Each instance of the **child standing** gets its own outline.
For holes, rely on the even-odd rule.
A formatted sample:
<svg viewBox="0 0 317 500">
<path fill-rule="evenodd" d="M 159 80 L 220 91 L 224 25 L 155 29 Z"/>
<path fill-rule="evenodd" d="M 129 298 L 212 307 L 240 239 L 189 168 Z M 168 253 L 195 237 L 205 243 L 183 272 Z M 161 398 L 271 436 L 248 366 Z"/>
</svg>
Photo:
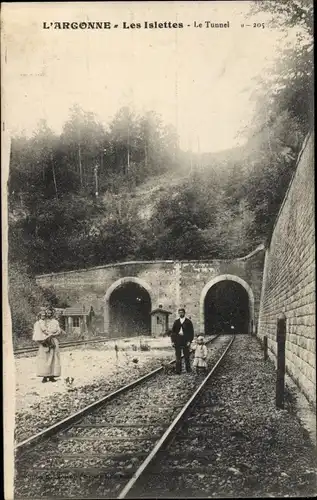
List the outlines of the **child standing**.
<svg viewBox="0 0 317 500">
<path fill-rule="evenodd" d="M 201 373 L 205 373 L 207 369 L 207 360 L 206 362 L 207 354 L 207 348 L 205 344 L 204 346 L 204 340 L 202 336 L 197 337 L 197 344 L 195 348 L 195 353 L 193 365 L 197 374 Z"/>
</svg>

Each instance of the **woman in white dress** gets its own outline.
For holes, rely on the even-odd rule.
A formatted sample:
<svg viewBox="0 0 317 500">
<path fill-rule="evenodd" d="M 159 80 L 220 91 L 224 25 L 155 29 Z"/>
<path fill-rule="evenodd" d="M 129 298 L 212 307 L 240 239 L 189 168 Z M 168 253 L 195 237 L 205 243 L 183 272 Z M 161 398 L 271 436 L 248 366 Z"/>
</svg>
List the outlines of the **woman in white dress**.
<svg viewBox="0 0 317 500">
<path fill-rule="evenodd" d="M 193 366 L 195 369 L 196 373 L 202 373 L 206 372 L 207 368 L 207 348 L 205 344 L 204 343 L 204 338 L 200 335 L 197 339 L 197 344 L 195 348 L 195 354 L 194 359 Z"/>
<path fill-rule="evenodd" d="M 38 343 L 39 347 L 37 358 L 37 377 L 43 377 L 42 382 L 44 383 L 49 381 L 56 382 L 55 377 L 60 377 L 61 371 L 59 345 L 58 341 L 56 337 L 61 333 L 61 330 L 58 322 L 54 317 L 54 310 L 50 308 L 43 312 L 41 312 L 37 321 L 34 326 L 33 340 Z"/>
</svg>

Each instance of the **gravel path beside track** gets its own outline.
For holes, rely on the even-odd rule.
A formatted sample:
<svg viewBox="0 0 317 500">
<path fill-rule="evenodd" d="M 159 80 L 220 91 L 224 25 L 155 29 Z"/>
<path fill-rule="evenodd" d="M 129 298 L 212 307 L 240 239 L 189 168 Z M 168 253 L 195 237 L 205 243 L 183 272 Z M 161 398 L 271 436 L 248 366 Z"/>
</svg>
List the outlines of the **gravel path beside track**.
<svg viewBox="0 0 317 500">
<path fill-rule="evenodd" d="M 188 432 L 181 430 L 177 438 L 168 451 L 162 455 L 162 461 L 157 462 L 143 487 L 133 493 L 138 497 L 149 498 L 157 498 L 270 497 L 316 496 L 317 488 L 316 477 L 317 471 L 316 450 L 311 443 L 308 434 L 299 421 L 293 399 L 288 396 L 284 410 L 276 410 L 275 405 L 275 369 L 271 362 L 264 362 L 258 343 L 254 338 L 238 336 L 235 341 L 216 377 L 212 379 L 208 390 L 188 420 Z"/>
</svg>

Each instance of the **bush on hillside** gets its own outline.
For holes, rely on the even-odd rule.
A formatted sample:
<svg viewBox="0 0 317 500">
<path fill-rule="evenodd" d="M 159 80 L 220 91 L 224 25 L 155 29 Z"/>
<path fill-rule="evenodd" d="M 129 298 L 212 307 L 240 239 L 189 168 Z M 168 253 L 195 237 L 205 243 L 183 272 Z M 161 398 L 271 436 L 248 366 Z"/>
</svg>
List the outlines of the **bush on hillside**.
<svg viewBox="0 0 317 500">
<path fill-rule="evenodd" d="M 51 287 L 45 290 L 36 284 L 35 279 L 28 274 L 24 267 L 16 263 L 11 263 L 9 267 L 9 305 L 11 313 L 12 329 L 13 344 L 17 345 L 20 340 L 31 340 L 33 327 L 38 312 L 41 307 L 51 305 L 54 307 L 68 307 L 67 299 L 63 297 L 58 298 Z"/>
</svg>

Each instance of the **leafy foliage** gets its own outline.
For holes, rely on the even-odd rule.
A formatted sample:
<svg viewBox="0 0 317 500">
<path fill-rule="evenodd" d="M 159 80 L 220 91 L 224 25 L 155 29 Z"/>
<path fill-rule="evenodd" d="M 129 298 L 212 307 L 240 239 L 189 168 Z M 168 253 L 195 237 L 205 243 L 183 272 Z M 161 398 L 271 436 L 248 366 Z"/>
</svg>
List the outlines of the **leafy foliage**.
<svg viewBox="0 0 317 500">
<path fill-rule="evenodd" d="M 305 0 L 278 0 L 273 2 L 255 2 L 249 14 L 268 12 L 286 35 L 292 33 L 289 44 L 284 45 L 270 71 L 260 76 L 253 94 L 256 106 L 252 125 L 240 134 L 248 134 L 245 147 L 215 154 L 192 155 L 179 150 L 177 134 L 173 128 L 162 123 L 160 116 L 150 111 L 139 117 L 127 107 L 119 109 L 106 129 L 92 114 L 74 105 L 59 137 L 50 130 L 45 121 L 40 122 L 32 138 L 13 137 L 8 188 L 9 194 L 9 241 L 11 308 L 14 312 L 15 332 L 24 332 L 33 313 L 33 304 L 44 297 L 43 292 L 32 299 L 30 275 L 86 267 L 131 259 L 166 259 L 232 258 L 244 255 L 268 237 L 296 165 L 296 160 L 304 139 L 313 123 L 312 2 Z M 144 190 L 151 178 L 153 185 L 146 196 Z M 22 281 L 28 284 L 22 294 Z M 23 270 L 20 281 L 18 268 Z"/>
<path fill-rule="evenodd" d="M 262 1 L 254 2 L 250 14 L 265 12 L 270 14 L 272 28 L 277 26 L 285 33 L 284 46 L 278 51 L 278 56 L 270 71 L 259 78 L 253 94 L 256 105 L 252 127 L 247 131 L 249 140 L 246 149 L 246 159 L 249 166 L 246 181 L 246 198 L 255 216 L 254 221 L 260 233 L 266 236 L 270 233 L 274 220 L 284 196 L 296 164 L 297 157 L 305 137 L 312 127 L 313 117 L 313 2 L 309 0 L 279 0 L 272 2 Z"/>
<path fill-rule="evenodd" d="M 66 297 L 57 297 L 53 289 L 43 289 L 36 284 L 34 278 L 28 274 L 22 266 L 15 263 L 10 265 L 9 270 L 9 302 L 11 310 L 12 321 L 13 343 L 16 344 L 19 338 L 29 338 L 31 332 L 38 312 L 41 306 L 52 305 L 56 307 L 66 307 L 69 305 Z"/>
</svg>

